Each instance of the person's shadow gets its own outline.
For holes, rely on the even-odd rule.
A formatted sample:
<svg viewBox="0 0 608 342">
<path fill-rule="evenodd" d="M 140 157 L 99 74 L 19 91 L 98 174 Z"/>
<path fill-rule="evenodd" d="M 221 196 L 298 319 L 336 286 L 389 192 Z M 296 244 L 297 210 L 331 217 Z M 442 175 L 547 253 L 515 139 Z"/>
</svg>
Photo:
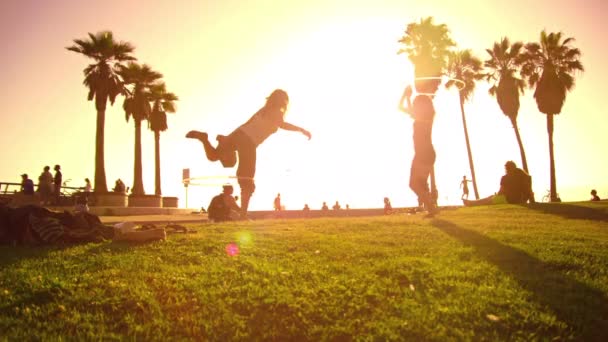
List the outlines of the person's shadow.
<svg viewBox="0 0 608 342">
<path fill-rule="evenodd" d="M 582 219 L 600 221 L 608 221 L 608 212 L 607 207 L 599 208 L 594 208 L 581 205 L 558 203 L 531 203 L 526 205 L 528 208 L 550 214 L 561 216 L 568 219 Z"/>
<path fill-rule="evenodd" d="M 436 219 L 431 222 L 437 228 L 468 246 L 472 247 L 478 255 L 495 265 L 518 282 L 520 286 L 531 293 L 533 299 L 542 305 L 549 308 L 554 312 L 558 319 L 567 324 L 574 334 L 576 340 L 589 341 L 608 341 L 608 298 L 602 292 L 564 274 L 547 264 L 523 251 L 501 243 L 477 232 L 463 228 L 444 220 Z"/>
</svg>

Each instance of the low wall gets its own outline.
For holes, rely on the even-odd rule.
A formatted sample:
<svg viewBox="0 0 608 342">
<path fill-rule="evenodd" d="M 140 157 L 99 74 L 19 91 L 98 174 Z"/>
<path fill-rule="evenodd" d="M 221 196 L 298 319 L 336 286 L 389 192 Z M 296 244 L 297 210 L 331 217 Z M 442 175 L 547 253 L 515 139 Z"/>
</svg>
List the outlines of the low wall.
<svg viewBox="0 0 608 342">
<path fill-rule="evenodd" d="M 159 208 L 162 207 L 162 197 L 159 195 L 128 195 L 128 207 L 155 207 Z"/>
<path fill-rule="evenodd" d="M 307 211 L 299 210 L 265 211 L 252 211 L 248 212 L 248 217 L 252 219 L 281 219 L 304 218 L 335 217 L 351 217 L 374 216 L 384 215 L 384 210 L 381 208 L 373 208 L 371 209 L 353 209 L 331 210 L 311 210 Z"/>
<path fill-rule="evenodd" d="M 89 206 L 110 207 L 127 207 L 128 203 L 128 196 L 124 193 L 109 192 L 107 193 L 93 193 L 90 197 Z"/>
<path fill-rule="evenodd" d="M 9 206 L 16 207 L 28 205 L 40 205 L 41 200 L 40 195 L 37 191 L 32 195 L 28 195 L 21 193 L 16 193 L 12 195 L 8 202 Z"/>
<path fill-rule="evenodd" d="M 162 197 L 162 207 L 165 208 L 177 208 L 178 206 L 178 198 L 176 197 Z"/>
</svg>

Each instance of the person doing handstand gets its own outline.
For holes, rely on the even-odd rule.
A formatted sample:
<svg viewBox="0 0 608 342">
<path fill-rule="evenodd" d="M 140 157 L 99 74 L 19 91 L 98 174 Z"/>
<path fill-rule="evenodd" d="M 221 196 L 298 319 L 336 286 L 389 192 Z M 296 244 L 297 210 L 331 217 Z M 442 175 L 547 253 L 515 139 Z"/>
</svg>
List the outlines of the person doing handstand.
<svg viewBox="0 0 608 342">
<path fill-rule="evenodd" d="M 207 159 L 211 161 L 220 161 L 224 167 L 230 168 L 236 165 L 238 156 L 238 165 L 236 173 L 241 191 L 241 212 L 242 218 L 246 218 L 250 199 L 255 189 L 254 179 L 256 168 L 256 150 L 259 145 L 280 128 L 289 131 L 300 132 L 310 139 L 312 135 L 307 130 L 284 121 L 284 117 L 288 106 L 289 100 L 287 93 L 283 90 L 277 88 L 267 97 L 265 105 L 260 109 L 246 122 L 240 126 L 227 136 L 217 135 L 218 146 L 214 147 L 209 141 L 207 133 L 193 130 L 187 133 L 186 137 L 201 141 L 205 151 Z"/>
<path fill-rule="evenodd" d="M 417 196 L 419 204 L 423 205 L 431 216 L 437 211 L 429 189 L 428 180 L 433 168 L 436 156 L 432 141 L 432 129 L 435 112 L 432 99 L 438 88 L 442 80 L 438 77 L 429 79 L 417 80 L 415 83 L 416 90 L 419 94 L 414 98 L 413 104 L 411 98 L 413 92 L 411 86 L 406 87 L 399 103 L 399 108 L 404 112 L 411 115 L 414 120 L 413 125 L 413 131 L 414 157 L 412 161 L 409 185 Z M 404 100 L 407 100 L 407 106 L 404 106 Z"/>
</svg>

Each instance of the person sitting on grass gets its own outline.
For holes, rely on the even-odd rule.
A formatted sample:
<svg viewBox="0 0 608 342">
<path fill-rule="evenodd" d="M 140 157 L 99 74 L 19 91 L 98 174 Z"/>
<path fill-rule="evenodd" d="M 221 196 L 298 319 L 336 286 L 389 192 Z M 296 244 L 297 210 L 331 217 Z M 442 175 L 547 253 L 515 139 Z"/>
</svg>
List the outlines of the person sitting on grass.
<svg viewBox="0 0 608 342">
<path fill-rule="evenodd" d="M 237 204 L 235 199 L 233 195 L 234 190 L 232 185 L 228 184 L 223 185 L 223 192 L 213 198 L 208 208 L 208 218 L 214 222 L 219 222 L 236 220 L 240 218 L 241 208 Z"/>
<path fill-rule="evenodd" d="M 515 204 L 521 204 L 529 202 L 527 201 L 533 202 L 533 195 L 531 185 L 531 177 L 524 171 L 516 166 L 516 164 L 512 161 L 507 161 L 505 165 L 505 175 L 501 178 L 499 191 L 497 194 L 478 200 L 469 200 L 463 199 L 464 206 L 470 206 L 494 204 L 502 204 L 506 203 Z"/>
<path fill-rule="evenodd" d="M 597 195 L 597 191 L 594 189 L 592 189 L 590 193 L 592 196 L 591 201 L 599 201 L 601 200 L 599 196 Z"/>
</svg>

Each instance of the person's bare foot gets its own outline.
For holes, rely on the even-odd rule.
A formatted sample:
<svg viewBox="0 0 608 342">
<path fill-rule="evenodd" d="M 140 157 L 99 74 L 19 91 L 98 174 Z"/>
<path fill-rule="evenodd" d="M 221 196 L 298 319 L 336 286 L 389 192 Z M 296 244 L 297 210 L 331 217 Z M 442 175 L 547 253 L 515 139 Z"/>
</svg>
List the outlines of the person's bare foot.
<svg viewBox="0 0 608 342">
<path fill-rule="evenodd" d="M 186 138 L 190 138 L 200 140 L 208 140 L 208 135 L 207 133 L 193 130 L 194 131 L 190 131 L 186 134 Z"/>
</svg>

